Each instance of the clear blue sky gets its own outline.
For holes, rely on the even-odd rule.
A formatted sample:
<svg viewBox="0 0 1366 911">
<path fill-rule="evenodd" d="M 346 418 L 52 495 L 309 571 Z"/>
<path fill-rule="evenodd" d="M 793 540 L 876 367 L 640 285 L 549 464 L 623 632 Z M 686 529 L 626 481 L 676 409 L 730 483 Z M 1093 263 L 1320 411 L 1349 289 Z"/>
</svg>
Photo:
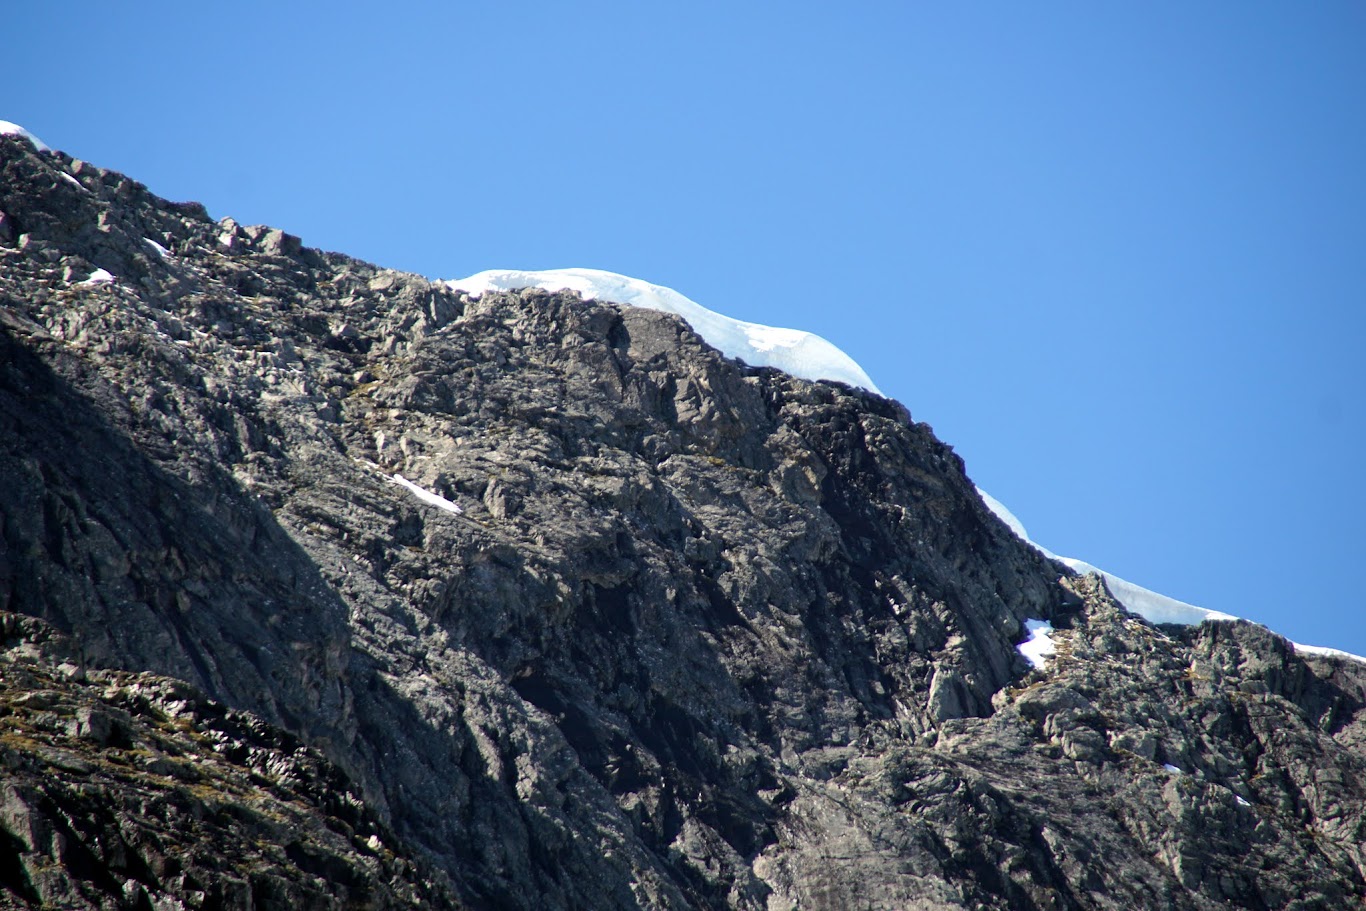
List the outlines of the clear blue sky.
<svg viewBox="0 0 1366 911">
<path fill-rule="evenodd" d="M 622 3 L 23 3 L 5 14 L 7 78 L 0 85 L 0 114 L 74 155 L 130 173 L 167 198 L 202 200 L 214 216 L 280 226 L 319 246 L 434 277 L 457 277 L 487 268 L 599 267 L 657 281 L 736 318 L 817 331 L 841 346 L 965 458 L 972 477 L 1016 512 L 1039 542 L 1182 600 L 1258 620 L 1298 640 L 1366 654 L 1366 480 L 1366 5 L 1359 2 L 1049 3 Z"/>
</svg>

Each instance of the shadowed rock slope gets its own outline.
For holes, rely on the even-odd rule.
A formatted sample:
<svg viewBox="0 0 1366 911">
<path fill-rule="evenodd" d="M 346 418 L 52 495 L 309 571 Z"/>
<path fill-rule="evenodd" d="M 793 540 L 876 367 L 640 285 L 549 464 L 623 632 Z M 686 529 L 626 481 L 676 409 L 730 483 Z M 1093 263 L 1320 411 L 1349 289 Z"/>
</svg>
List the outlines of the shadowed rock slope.
<svg viewBox="0 0 1366 911">
<path fill-rule="evenodd" d="M 536 291 L 468 297 L 422 279 L 306 248 L 282 231 L 212 221 L 199 205 L 166 203 L 129 178 L 0 136 L 0 610 L 41 620 L 70 638 L 75 677 L 31 685 L 85 706 L 84 686 L 142 673 L 188 682 L 200 703 L 309 745 L 330 771 L 324 792 L 355 795 L 387 851 L 383 870 L 317 806 L 278 820 L 302 859 L 328 856 L 419 905 L 448 901 L 425 870 L 438 870 L 470 908 L 1337 909 L 1366 902 L 1366 666 L 1295 655 L 1281 638 L 1246 622 L 1161 630 L 1125 614 L 1097 579 L 1076 577 L 1019 541 L 981 505 L 956 455 L 897 403 L 837 384 L 808 382 L 724 359 L 675 317 Z M 117 880 L 127 907 L 165 887 L 151 872 L 47 855 L 77 892 Z M 80 789 L 92 773 L 57 763 L 44 779 L 87 796 L 91 815 L 130 813 L 114 786 Z M 1053 621 L 1060 654 L 1034 671 L 1015 652 L 1028 617 Z M 48 867 L 25 860 L 0 869 L 10 903 L 36 902 Z M 5 737 L 40 741 L 32 713 L 9 712 Z M 35 853 L 15 816 L 2 816 L 0 837 Z M 396 475 L 457 504 L 458 514 L 418 498 Z M 194 844 L 199 828 L 167 823 L 157 837 Z M 211 758 L 186 746 L 182 764 L 214 776 Z M 251 863 L 244 843 L 220 872 Z M 42 761 L 38 747 L 18 746 L 26 767 Z"/>
<path fill-rule="evenodd" d="M 249 715 L 216 705 L 182 682 L 152 675 L 80 667 L 71 642 L 30 617 L 0 613 L 0 866 L 5 906 L 20 904 L 62 908 L 151 908 L 292 909 L 458 907 L 439 873 L 420 870 L 394 850 L 395 842 L 342 774 L 293 737 Z"/>
</svg>

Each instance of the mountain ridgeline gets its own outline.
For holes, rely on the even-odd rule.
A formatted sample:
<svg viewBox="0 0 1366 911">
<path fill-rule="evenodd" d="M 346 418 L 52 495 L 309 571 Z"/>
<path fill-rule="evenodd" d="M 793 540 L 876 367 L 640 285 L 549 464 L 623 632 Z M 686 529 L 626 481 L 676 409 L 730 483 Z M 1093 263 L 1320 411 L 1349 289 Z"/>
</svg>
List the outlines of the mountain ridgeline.
<svg viewBox="0 0 1366 911">
<path fill-rule="evenodd" d="M 1342 909 L 1366 905 L 1366 664 L 1295 654 L 1285 640 L 1249 622 L 1159 628 L 1126 613 L 1097 577 L 1077 576 L 1019 540 L 981 504 L 959 458 L 899 404 L 868 392 L 728 361 L 675 316 L 535 290 L 477 295 L 305 246 L 284 231 L 212 220 L 201 205 L 167 203 L 130 178 L 0 135 L 0 906 L 80 908 L 913 909 Z M 1036 670 L 1017 651 L 1028 618 L 1051 621 L 1058 653 Z"/>
</svg>

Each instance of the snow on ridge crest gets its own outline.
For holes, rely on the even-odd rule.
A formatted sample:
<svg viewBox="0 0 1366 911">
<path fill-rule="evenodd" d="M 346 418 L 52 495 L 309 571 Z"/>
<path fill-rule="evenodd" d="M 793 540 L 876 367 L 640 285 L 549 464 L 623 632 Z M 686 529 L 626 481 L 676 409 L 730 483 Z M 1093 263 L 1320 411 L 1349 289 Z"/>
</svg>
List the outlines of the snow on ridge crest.
<svg viewBox="0 0 1366 911">
<path fill-rule="evenodd" d="M 463 279 L 443 282 L 451 289 L 473 294 L 534 288 L 550 291 L 573 290 L 583 297 L 671 313 L 684 318 L 703 339 L 729 357 L 738 358 L 751 365 L 775 367 L 802 379 L 839 381 L 882 395 L 867 373 L 847 354 L 823 338 L 801 330 L 772 327 L 733 319 L 704 307 L 672 289 L 608 271 L 574 268 L 542 271 L 487 270 Z M 984 504 L 1023 541 L 1079 573 L 1100 573 L 1112 595 L 1128 610 L 1153 623 L 1195 625 L 1207 621 L 1234 621 L 1242 618 L 1192 605 L 1139 586 L 1082 560 L 1058 556 L 1032 540 L 1021 522 L 1001 503 L 977 487 Z M 1022 647 L 1030 650 L 1026 656 L 1037 667 L 1046 659 L 1051 644 L 1043 625 Z M 1298 653 L 1351 659 L 1366 663 L 1366 658 L 1333 649 L 1291 643 Z"/>
<path fill-rule="evenodd" d="M 461 279 L 444 282 L 449 288 L 473 294 L 534 288 L 550 291 L 573 290 L 583 297 L 675 314 L 686 320 L 703 339 L 729 357 L 737 358 L 752 366 L 774 367 L 801 379 L 838 381 L 882 395 L 867 373 L 841 349 L 819 336 L 800 330 L 767 326 L 734 319 L 706 308 L 670 288 L 615 273 L 600 270 L 575 268 L 543 271 L 489 270 Z"/>
<path fill-rule="evenodd" d="M 1082 560 L 1057 555 L 1032 540 L 1020 520 L 1001 503 L 980 488 L 975 489 L 989 510 L 1005 523 L 1019 538 L 1049 558 L 1063 563 L 1078 573 L 1098 573 L 1103 577 L 1111 594 L 1125 609 L 1155 624 L 1197 625 L 1205 621 L 1234 621 L 1243 619 L 1223 612 L 1198 607 L 1149 590 L 1098 568 Z M 1366 664 L 1366 657 L 1335 649 L 1290 642 L 1296 653 L 1353 660 Z"/>
<path fill-rule="evenodd" d="M 836 381 L 884 395 L 860 365 L 831 342 L 810 332 L 737 320 L 706 308 L 670 288 L 605 270 L 571 268 L 556 270 L 486 270 L 462 279 L 444 281 L 450 289 L 473 294 L 534 288 L 550 291 L 573 290 L 583 297 L 675 314 L 685 320 L 705 341 L 729 357 L 737 358 L 752 366 L 774 367 L 802 379 Z M 1193 625 L 1206 621 L 1232 621 L 1242 619 L 1222 612 L 1198 607 L 1146 589 L 1076 558 L 1060 557 L 1032 540 L 1016 515 L 981 488 L 975 488 L 985 505 L 1024 542 L 1079 573 L 1100 573 L 1113 596 L 1128 610 L 1154 623 Z M 1031 638 L 1019 647 L 1034 666 L 1041 666 L 1052 651 L 1051 626 L 1042 621 L 1030 621 Z M 461 507 L 422 488 L 398 474 L 387 479 L 408 488 L 422 501 L 459 514 Z M 1290 642 L 1297 653 L 1366 662 L 1366 658 L 1337 649 Z M 0 134 L 24 137 L 38 152 L 52 152 L 50 147 L 27 129 L 11 121 L 0 120 Z M 99 268 L 82 285 L 113 282 L 114 276 Z M 170 252 L 154 240 L 143 238 L 163 258 Z M 62 176 L 81 186 L 65 172 Z"/>
<path fill-rule="evenodd" d="M 10 121 L 0 120 L 0 135 L 13 135 L 22 137 L 28 140 L 38 152 L 47 152 L 51 151 L 50 147 L 44 143 L 33 134 L 21 126 Z"/>
</svg>

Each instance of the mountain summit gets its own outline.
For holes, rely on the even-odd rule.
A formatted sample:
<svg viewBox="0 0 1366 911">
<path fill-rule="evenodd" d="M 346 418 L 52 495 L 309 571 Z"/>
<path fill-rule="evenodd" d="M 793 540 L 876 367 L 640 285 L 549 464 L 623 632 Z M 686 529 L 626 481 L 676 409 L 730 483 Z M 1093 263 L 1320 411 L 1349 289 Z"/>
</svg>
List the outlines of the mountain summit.
<svg viewBox="0 0 1366 911">
<path fill-rule="evenodd" d="M 13 907 L 341 908 L 345 907 L 867 909 L 1341 909 L 1366 903 L 1366 664 L 1297 652 L 1284 639 L 1245 621 L 1159 627 L 1126 611 L 1099 575 L 1078 575 L 1025 542 L 982 502 L 956 454 L 868 383 L 806 379 L 725 357 L 675 314 L 585 299 L 574 290 L 459 288 L 312 249 L 282 230 L 212 220 L 201 205 L 166 203 L 132 179 L 0 134 L 0 763 L 0 901 Z"/>
</svg>

